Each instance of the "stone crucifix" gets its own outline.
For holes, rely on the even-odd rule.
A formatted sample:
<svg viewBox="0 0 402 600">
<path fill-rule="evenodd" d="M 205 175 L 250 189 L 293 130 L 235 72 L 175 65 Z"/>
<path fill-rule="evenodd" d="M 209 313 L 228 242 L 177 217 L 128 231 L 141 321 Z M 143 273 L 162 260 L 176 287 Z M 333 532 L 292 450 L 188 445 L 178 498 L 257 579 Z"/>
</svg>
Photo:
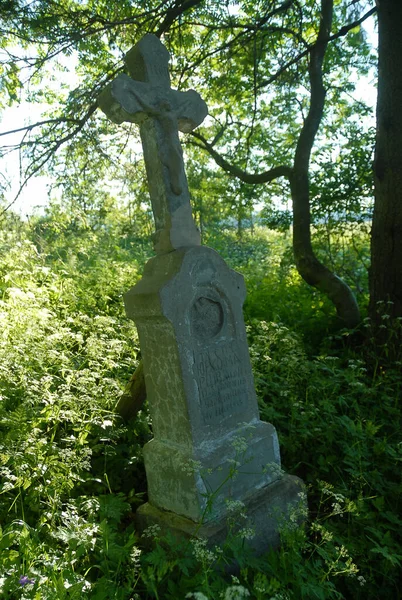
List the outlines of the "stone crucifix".
<svg viewBox="0 0 402 600">
<path fill-rule="evenodd" d="M 200 235 L 192 216 L 188 186 L 184 168 L 183 156 L 178 131 L 189 133 L 203 122 L 208 113 L 208 108 L 198 93 L 193 90 L 183 92 L 171 89 L 168 65 L 170 56 L 168 51 L 156 36 L 148 33 L 125 55 L 125 63 L 131 77 L 121 73 L 99 96 L 98 103 L 103 112 L 115 123 L 126 121 L 139 124 L 150 194 L 156 229 L 154 248 L 159 255 L 182 247 L 200 245 Z"/>
</svg>

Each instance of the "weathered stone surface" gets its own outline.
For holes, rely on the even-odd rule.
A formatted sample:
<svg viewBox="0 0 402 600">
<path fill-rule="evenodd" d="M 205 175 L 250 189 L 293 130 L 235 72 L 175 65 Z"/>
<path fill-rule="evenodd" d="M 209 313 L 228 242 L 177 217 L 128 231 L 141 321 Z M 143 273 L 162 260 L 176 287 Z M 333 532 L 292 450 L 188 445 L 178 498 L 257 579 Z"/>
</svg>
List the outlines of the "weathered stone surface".
<svg viewBox="0 0 402 600">
<path fill-rule="evenodd" d="M 271 482 L 274 478 L 267 464 L 280 465 L 279 444 L 274 426 L 260 421 L 249 356 L 242 312 L 245 290 L 242 276 L 228 268 L 216 252 L 206 247 L 192 247 L 153 258 L 147 263 L 143 279 L 125 295 L 127 315 L 136 322 L 140 339 L 148 398 L 153 424 L 154 439 L 144 447 L 144 454 L 150 503 L 162 509 L 172 511 L 196 521 L 202 518 L 211 519 L 224 511 L 226 498 L 242 499 Z M 211 493 L 215 495 L 211 510 L 206 512 L 208 497 Z M 186 468 L 193 460 L 200 464 L 191 474 Z M 230 478 L 233 466 L 237 464 L 238 476 Z"/>
<path fill-rule="evenodd" d="M 136 323 L 140 340 L 147 396 L 152 419 L 154 438 L 144 448 L 149 502 L 138 510 L 137 519 L 140 529 L 155 523 L 181 534 L 196 534 L 207 538 L 211 544 L 222 542 L 227 534 L 227 500 L 244 503 L 249 525 L 257 530 L 252 544 L 259 553 L 279 543 L 279 524 L 300 502 L 301 480 L 287 476 L 279 478 L 280 458 L 277 435 L 273 425 L 260 421 L 251 368 L 242 311 L 245 289 L 243 277 L 229 268 L 213 249 L 200 246 L 200 237 L 192 218 L 178 130 L 189 131 L 201 123 L 207 113 L 206 105 L 195 91 L 179 92 L 171 90 L 168 68 L 169 54 L 157 38 L 147 34 L 125 57 L 131 78 L 122 74 L 100 95 L 99 106 L 116 122 L 129 121 L 139 123 L 156 228 L 155 248 L 158 254 L 146 264 L 143 279 L 125 295 L 126 313 Z"/>
<path fill-rule="evenodd" d="M 305 520 L 307 513 L 304 484 L 299 478 L 289 475 L 285 475 L 274 482 L 262 488 L 247 498 L 241 511 L 245 514 L 245 519 L 238 519 L 239 526 L 233 530 L 232 524 L 228 525 L 228 521 L 226 513 L 213 521 L 200 524 L 171 512 L 161 510 L 148 503 L 144 504 L 137 510 L 136 519 L 138 528 L 141 532 L 154 525 L 158 525 L 162 537 L 169 531 L 179 538 L 197 537 L 206 539 L 210 547 L 222 545 L 227 538 L 230 529 L 232 535 L 241 535 L 238 529 L 253 530 L 255 535 L 247 536 L 246 543 L 259 555 L 270 549 L 276 549 L 280 544 L 280 531 L 289 526 L 296 527 Z"/>
<path fill-rule="evenodd" d="M 139 123 L 150 194 L 156 227 L 155 242 L 155 249 L 157 253 L 169 252 L 180 247 L 200 244 L 200 236 L 192 217 L 189 192 L 184 167 L 182 151 L 178 131 L 189 132 L 202 123 L 208 112 L 206 104 L 195 90 L 183 92 L 171 89 L 168 67 L 169 53 L 156 36 L 148 34 L 126 54 L 125 60 L 130 76 L 121 74 L 103 90 L 98 99 L 99 106 L 111 120 L 117 123 L 125 121 Z"/>
</svg>

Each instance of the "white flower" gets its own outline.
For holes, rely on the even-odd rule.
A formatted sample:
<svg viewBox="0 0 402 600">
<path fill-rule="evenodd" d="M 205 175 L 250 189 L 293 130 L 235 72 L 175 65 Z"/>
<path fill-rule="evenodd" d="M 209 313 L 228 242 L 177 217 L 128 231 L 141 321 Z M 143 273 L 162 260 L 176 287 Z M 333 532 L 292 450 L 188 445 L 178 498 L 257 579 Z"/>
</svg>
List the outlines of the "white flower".
<svg viewBox="0 0 402 600">
<path fill-rule="evenodd" d="M 239 536 L 244 539 L 249 540 L 253 539 L 255 536 L 255 530 L 252 528 L 244 528 L 239 530 Z"/>
<path fill-rule="evenodd" d="M 191 540 L 193 547 L 194 555 L 197 560 L 202 563 L 211 563 L 215 561 L 217 557 L 216 554 L 207 548 L 207 539 L 202 539 L 195 538 Z"/>
<path fill-rule="evenodd" d="M 191 459 L 186 463 L 185 463 L 181 466 L 181 470 L 188 475 L 192 475 L 200 471 L 202 467 L 202 465 L 200 461 L 196 461 Z"/>
<path fill-rule="evenodd" d="M 238 500 L 233 500 L 227 499 L 226 502 L 226 506 L 228 513 L 235 513 L 242 512 L 245 507 L 245 505 L 242 501 Z"/>
<path fill-rule="evenodd" d="M 160 532 L 161 531 L 161 527 L 159 525 L 155 524 L 151 525 L 144 530 L 141 537 L 148 538 L 156 538 Z"/>
<path fill-rule="evenodd" d="M 231 446 L 239 453 L 245 453 L 248 447 L 248 444 L 245 438 L 243 437 L 235 437 L 231 443 Z"/>
<path fill-rule="evenodd" d="M 268 473 L 271 477 L 276 479 L 280 478 L 284 475 L 284 471 L 279 464 L 275 463 L 268 463 L 264 466 L 263 471 L 264 473 Z"/>
<path fill-rule="evenodd" d="M 250 597 L 250 592 L 244 587 L 240 585 L 233 585 L 226 589 L 225 595 L 224 596 L 224 600 L 242 600 L 246 598 Z"/>
<path fill-rule="evenodd" d="M 338 515 L 343 516 L 343 513 L 341 505 L 337 502 L 336 502 L 332 504 L 333 512 L 334 515 Z"/>
</svg>

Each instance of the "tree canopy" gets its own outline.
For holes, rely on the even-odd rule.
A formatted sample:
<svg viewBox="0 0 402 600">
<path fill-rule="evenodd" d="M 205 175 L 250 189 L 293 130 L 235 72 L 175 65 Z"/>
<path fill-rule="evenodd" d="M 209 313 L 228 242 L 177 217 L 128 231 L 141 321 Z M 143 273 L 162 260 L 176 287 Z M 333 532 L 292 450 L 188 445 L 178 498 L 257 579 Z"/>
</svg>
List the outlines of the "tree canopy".
<svg viewBox="0 0 402 600">
<path fill-rule="evenodd" d="M 313 598 L 328 600 L 399 597 L 402 554 L 400 504 L 400 405 L 402 346 L 402 96 L 401 0 L 121 0 L 4 0 L 0 6 L 0 73 L 1 157 L 20 166 L 22 187 L 35 175 L 47 175 L 52 186 L 44 213 L 21 218 L 12 209 L 12 199 L 0 198 L 0 589 L 5 599 L 66 600 L 116 600 L 249 597 L 255 600 Z M 124 312 L 122 296 L 138 279 L 151 252 L 152 216 L 137 126 L 112 124 L 98 109 L 99 92 L 124 69 L 124 54 L 149 31 L 159 36 L 170 51 L 173 88 L 195 88 L 207 102 L 211 114 L 200 129 L 181 137 L 194 215 L 204 242 L 214 248 L 231 267 L 244 275 L 248 287 L 244 309 L 249 349 L 261 418 L 278 428 L 283 466 L 306 482 L 310 512 L 302 528 L 296 524 L 305 515 L 305 498 L 281 529 L 281 548 L 260 558 L 249 553 L 243 512 L 229 516 L 230 534 L 217 550 L 154 533 L 153 549 L 148 552 L 134 522 L 134 512 L 147 499 L 142 447 L 152 436 L 137 330 Z M 370 19 L 378 24 L 379 43 L 377 129 L 371 105 L 358 95 L 358 81 L 376 70 L 377 55 L 361 26 Z M 29 108 L 28 122 L 8 122 L 8 109 L 23 103 Z M 226 572 L 236 561 L 242 566 L 237 580 Z M 235 459 L 229 471 L 236 477 L 240 463 Z M 212 506 L 216 489 L 207 497 Z"/>
<path fill-rule="evenodd" d="M 124 69 L 123 56 L 147 31 L 161 37 L 171 53 L 172 84 L 179 89 L 197 88 L 208 104 L 210 115 L 207 124 L 183 140 L 190 167 L 189 177 L 201 184 L 200 171 L 221 189 L 218 202 L 241 222 L 251 216 L 256 205 L 292 202 L 295 262 L 302 277 L 331 298 L 343 323 L 352 326 L 360 320 L 353 292 L 347 284 L 318 260 L 311 243 L 311 223 L 331 215 L 334 221 L 361 221 L 370 216 L 371 174 L 374 129 L 366 124 L 372 108 L 355 96 L 357 81 L 375 66 L 376 56 L 361 26 L 377 9 L 367 0 L 350 3 L 345 0 L 248 2 L 179 0 L 171 2 L 124 2 L 120 3 L 86 2 L 9 2 L 3 8 L 1 92 L 3 107 L 24 98 L 31 103 L 42 103 L 45 109 L 42 120 L 8 130 L 20 135 L 19 142 L 2 148 L 3 155 L 13 151 L 19 152 L 23 171 L 23 184 L 36 174 L 48 173 L 62 190 L 63 197 L 88 204 L 106 200 L 105 182 L 119 182 L 118 189 L 128 186 L 132 191 L 131 176 L 138 182 L 137 172 L 142 160 L 136 157 L 136 126 L 114 126 L 96 109 L 99 92 Z M 204 215 L 209 199 L 201 198 Z M 206 196 L 194 188 L 194 197 Z"/>
</svg>

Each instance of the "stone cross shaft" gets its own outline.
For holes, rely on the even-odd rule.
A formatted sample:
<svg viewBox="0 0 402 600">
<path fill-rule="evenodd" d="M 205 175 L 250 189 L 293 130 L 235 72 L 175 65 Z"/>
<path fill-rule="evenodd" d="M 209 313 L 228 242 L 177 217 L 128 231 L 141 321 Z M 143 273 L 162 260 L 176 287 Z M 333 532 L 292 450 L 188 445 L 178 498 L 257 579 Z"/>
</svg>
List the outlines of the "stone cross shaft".
<svg viewBox="0 0 402 600">
<path fill-rule="evenodd" d="M 156 36 L 147 33 L 126 55 L 125 62 L 130 76 L 121 74 L 100 94 L 98 102 L 101 109 L 115 123 L 126 121 L 139 124 L 150 194 L 156 229 L 155 240 L 155 252 L 160 253 L 169 252 L 178 248 L 200 244 L 200 236 L 192 216 L 188 186 L 184 168 L 183 156 L 178 131 L 189 132 L 201 124 L 208 113 L 207 106 L 198 93 L 193 90 L 182 92 L 171 89 L 168 65 L 170 56 L 168 51 Z"/>
</svg>

